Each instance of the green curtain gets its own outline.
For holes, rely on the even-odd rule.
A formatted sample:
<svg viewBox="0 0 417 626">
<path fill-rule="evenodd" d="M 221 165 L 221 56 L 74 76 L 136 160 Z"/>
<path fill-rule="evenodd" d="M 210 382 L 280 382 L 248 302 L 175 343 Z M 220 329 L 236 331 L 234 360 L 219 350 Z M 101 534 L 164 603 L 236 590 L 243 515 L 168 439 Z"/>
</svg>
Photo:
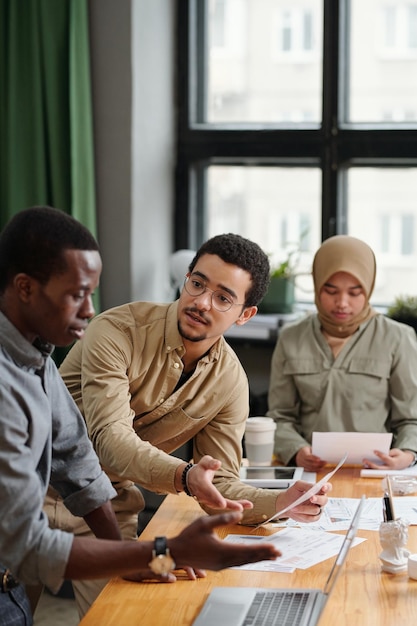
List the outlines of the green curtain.
<svg viewBox="0 0 417 626">
<path fill-rule="evenodd" d="M 96 235 L 96 223 L 90 67 L 87 0 L 0 0 L 0 228 L 19 210 L 34 205 L 47 204 L 71 214 L 85 225 Z M 98 308 L 97 297 L 94 305 Z"/>
<path fill-rule="evenodd" d="M 0 145 L 1 159 L 0 182 L 0 228 L 18 210 L 36 204 L 48 204 L 66 211 L 81 221 L 95 234 L 96 230 L 91 98 L 87 0 L 0 0 L 1 41 L 0 84 Z"/>
</svg>

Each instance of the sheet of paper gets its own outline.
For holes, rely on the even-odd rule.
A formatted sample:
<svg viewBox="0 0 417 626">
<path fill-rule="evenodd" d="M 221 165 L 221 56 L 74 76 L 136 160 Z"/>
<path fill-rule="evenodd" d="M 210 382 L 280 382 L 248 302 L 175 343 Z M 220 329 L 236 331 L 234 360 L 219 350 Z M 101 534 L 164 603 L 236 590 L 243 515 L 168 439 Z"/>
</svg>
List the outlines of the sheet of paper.
<svg viewBox="0 0 417 626">
<path fill-rule="evenodd" d="M 361 469 L 360 474 L 361 477 L 376 478 L 383 478 L 388 475 L 396 475 L 413 476 L 417 476 L 417 465 L 411 467 L 400 470 Z"/>
<path fill-rule="evenodd" d="M 350 498 L 329 498 L 327 505 L 323 509 L 319 521 L 305 524 L 289 519 L 283 524 L 287 527 L 300 527 L 320 531 L 343 531 L 348 529 L 353 515 L 356 510 L 360 499 Z M 382 493 L 380 498 L 367 498 L 362 511 L 359 524 L 359 529 L 364 530 L 378 531 L 383 518 Z M 394 496 L 393 500 L 395 514 L 397 518 L 407 519 L 410 525 L 417 525 L 417 498 L 412 496 Z"/>
<path fill-rule="evenodd" d="M 392 433 L 339 432 L 313 432 L 312 439 L 312 450 L 313 454 L 330 463 L 336 462 L 347 451 L 347 464 L 362 464 L 364 458 L 377 463 L 381 461 L 374 454 L 375 449 L 387 454 L 389 451 L 392 440 Z"/>
<path fill-rule="evenodd" d="M 396 518 L 407 519 L 410 525 L 417 525 L 417 501 L 416 497 L 411 496 L 395 497 L 395 495 L 393 499 L 394 503 L 394 509 Z"/>
<path fill-rule="evenodd" d="M 289 505 L 283 509 L 274 514 L 272 517 L 258 525 L 256 528 L 258 528 L 280 517 L 287 512 L 306 501 L 312 496 L 319 492 L 323 485 L 328 482 L 331 478 L 336 472 L 343 464 L 347 457 L 346 453 L 339 461 L 336 467 L 322 478 L 322 479 L 313 485 L 310 489 L 297 499 Z"/>
<path fill-rule="evenodd" d="M 322 532 L 303 527 L 304 528 L 288 528 L 267 537 L 250 535 L 228 535 L 224 540 L 235 543 L 247 543 L 252 544 L 261 541 L 271 543 L 283 554 L 273 561 L 264 561 L 240 566 L 233 569 L 245 569 L 291 573 L 296 569 L 306 569 L 337 554 L 344 539 L 344 535 Z M 366 539 L 356 538 L 353 545 L 360 543 Z"/>
<path fill-rule="evenodd" d="M 327 505 L 322 509 L 322 513 L 318 521 L 307 524 L 302 524 L 298 523 L 293 520 L 288 520 L 287 526 L 296 526 L 307 527 L 312 530 L 331 531 L 343 531 L 348 529 L 350 525 L 352 517 L 359 503 L 359 499 L 349 498 L 329 498 Z M 382 507 L 382 494 L 380 498 L 367 498 L 364 503 L 359 523 L 359 528 L 363 530 L 378 530 L 383 518 Z"/>
</svg>

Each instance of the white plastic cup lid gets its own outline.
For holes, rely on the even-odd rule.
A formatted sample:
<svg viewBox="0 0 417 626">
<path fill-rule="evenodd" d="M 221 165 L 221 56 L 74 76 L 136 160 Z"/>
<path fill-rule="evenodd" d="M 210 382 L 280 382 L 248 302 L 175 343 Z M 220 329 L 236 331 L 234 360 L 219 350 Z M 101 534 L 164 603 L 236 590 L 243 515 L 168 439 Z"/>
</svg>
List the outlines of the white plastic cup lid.
<svg viewBox="0 0 417 626">
<path fill-rule="evenodd" d="M 272 418 L 266 417 L 262 417 L 249 417 L 246 422 L 246 430 L 255 431 L 259 432 L 260 431 L 268 431 L 276 429 L 276 422 Z"/>
</svg>

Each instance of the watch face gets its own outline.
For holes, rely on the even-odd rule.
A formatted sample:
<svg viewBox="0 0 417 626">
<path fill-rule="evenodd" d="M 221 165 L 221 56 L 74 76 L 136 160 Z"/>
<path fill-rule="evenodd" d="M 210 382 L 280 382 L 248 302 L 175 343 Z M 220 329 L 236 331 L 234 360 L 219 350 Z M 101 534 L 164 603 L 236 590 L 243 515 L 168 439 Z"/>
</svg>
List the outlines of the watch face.
<svg viewBox="0 0 417 626">
<path fill-rule="evenodd" d="M 166 575 L 175 568 L 175 562 L 169 554 L 162 554 L 155 556 L 149 564 L 149 566 L 153 573 L 160 575 Z"/>
</svg>

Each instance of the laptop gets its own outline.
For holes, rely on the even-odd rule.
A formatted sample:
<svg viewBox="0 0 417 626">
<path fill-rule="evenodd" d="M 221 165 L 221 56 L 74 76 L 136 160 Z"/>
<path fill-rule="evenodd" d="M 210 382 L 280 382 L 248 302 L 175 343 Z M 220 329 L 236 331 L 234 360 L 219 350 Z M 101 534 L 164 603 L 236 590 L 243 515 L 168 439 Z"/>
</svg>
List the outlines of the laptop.
<svg viewBox="0 0 417 626">
<path fill-rule="evenodd" d="M 366 496 L 362 496 L 340 549 L 331 569 L 323 590 L 315 589 L 298 589 L 294 588 L 282 589 L 235 587 L 215 587 L 208 597 L 200 613 L 194 622 L 192 626 L 212 626 L 218 624 L 227 624 L 227 626 L 315 626 L 321 615 L 327 600 L 331 593 L 338 578 L 357 531 L 361 514 Z"/>
</svg>

